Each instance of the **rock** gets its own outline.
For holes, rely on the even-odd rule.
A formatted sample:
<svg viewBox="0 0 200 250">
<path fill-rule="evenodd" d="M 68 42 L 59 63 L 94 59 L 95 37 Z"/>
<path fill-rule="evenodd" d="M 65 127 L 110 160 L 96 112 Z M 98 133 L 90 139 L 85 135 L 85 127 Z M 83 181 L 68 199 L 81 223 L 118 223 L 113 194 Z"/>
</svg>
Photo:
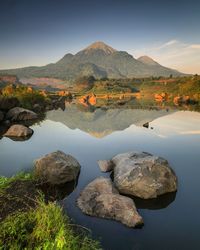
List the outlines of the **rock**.
<svg viewBox="0 0 200 250">
<path fill-rule="evenodd" d="M 114 182 L 116 186 L 120 193 L 130 195 L 136 196 L 144 199 L 155 198 L 160 195 L 167 193 L 177 191 L 177 178 L 174 172 L 170 167 L 167 161 L 160 157 L 154 156 L 148 153 L 144 152 L 130 152 L 117 155 L 112 160 L 114 164 Z"/>
<path fill-rule="evenodd" d="M 149 128 L 149 122 L 147 122 L 143 124 L 143 127 L 148 128 Z"/>
<path fill-rule="evenodd" d="M 56 152 L 51 153 L 44 156 L 36 160 L 34 166 L 35 164 L 35 173 L 37 177 L 45 182 L 49 183 L 53 185 L 57 185 L 75 180 L 76 180 L 80 170 L 80 165 L 78 161 L 75 158 L 60 151 L 56 151 Z"/>
<path fill-rule="evenodd" d="M 108 160 L 100 160 L 99 159 L 98 164 L 102 172 L 108 172 L 112 170 L 113 169 L 113 165 L 112 161 Z"/>
<path fill-rule="evenodd" d="M 33 134 L 33 130 L 22 125 L 12 125 L 4 135 L 4 136 L 9 137 L 28 137 L 32 135 Z"/>
<path fill-rule="evenodd" d="M 88 96 L 88 103 L 91 105 L 96 105 L 96 95 L 92 93 L 92 94 Z"/>
<path fill-rule="evenodd" d="M 155 94 L 154 97 L 156 101 L 160 102 L 167 101 L 168 97 L 168 94 L 166 93 L 162 93 L 160 94 Z"/>
<path fill-rule="evenodd" d="M 38 113 L 42 111 L 43 107 L 42 108 L 40 104 L 35 104 L 33 105 L 33 109 L 35 112 L 39 112 Z"/>
<path fill-rule="evenodd" d="M 136 209 L 135 205 L 132 199 L 124 196 L 120 195 L 117 190 L 113 185 L 110 179 L 102 177 L 99 177 L 87 185 L 80 195 L 77 201 L 78 207 L 87 215 L 116 220 L 130 227 L 133 227 L 144 224 L 142 218 L 138 213 Z"/>
<path fill-rule="evenodd" d="M 0 112 L 0 122 L 3 121 L 4 117 L 4 114 L 1 110 Z"/>
<path fill-rule="evenodd" d="M 12 121 L 18 121 L 33 120 L 38 118 L 37 114 L 34 112 L 27 109 L 25 109 L 20 107 L 17 107 L 10 109 L 6 115 L 6 119 L 8 119 Z"/>
<path fill-rule="evenodd" d="M 3 110 L 8 110 L 13 108 L 19 105 L 19 102 L 17 98 L 13 97 L 0 97 L 0 109 Z"/>
</svg>

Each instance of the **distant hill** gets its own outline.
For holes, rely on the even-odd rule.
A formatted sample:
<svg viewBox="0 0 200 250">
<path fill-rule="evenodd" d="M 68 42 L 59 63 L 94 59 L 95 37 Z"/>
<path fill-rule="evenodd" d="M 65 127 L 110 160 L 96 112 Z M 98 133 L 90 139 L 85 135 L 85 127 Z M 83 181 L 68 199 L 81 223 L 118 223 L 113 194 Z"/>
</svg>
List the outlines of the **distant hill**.
<svg viewBox="0 0 200 250">
<path fill-rule="evenodd" d="M 81 76 L 87 76 L 92 75 L 96 78 L 101 78 L 105 77 L 112 78 L 128 78 L 137 77 L 160 76 L 164 76 L 166 77 L 171 75 L 176 76 L 184 75 L 184 74 L 172 69 L 163 66 L 156 62 L 148 56 L 143 56 L 137 59 L 136 59 L 131 55 L 124 51 L 118 51 L 109 46 L 102 42 L 96 42 L 74 55 L 70 54 L 67 54 L 57 62 L 49 64 L 45 66 L 39 67 L 34 66 L 22 68 L 5 70 L 1 70 L 0 74 L 12 74 L 16 75 L 20 78 L 29 77 L 51 77 L 64 79 L 69 80 L 73 80 Z"/>
</svg>

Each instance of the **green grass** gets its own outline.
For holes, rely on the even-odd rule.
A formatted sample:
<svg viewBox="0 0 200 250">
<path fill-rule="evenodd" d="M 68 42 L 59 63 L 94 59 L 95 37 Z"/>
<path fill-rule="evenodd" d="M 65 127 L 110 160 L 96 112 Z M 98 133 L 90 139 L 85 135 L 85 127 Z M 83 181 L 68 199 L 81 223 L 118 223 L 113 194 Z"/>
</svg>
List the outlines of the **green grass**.
<svg viewBox="0 0 200 250">
<path fill-rule="evenodd" d="M 79 225 L 71 224 L 70 220 L 59 205 L 54 202 L 45 203 L 43 195 L 41 192 L 36 200 L 37 205 L 36 208 L 31 208 L 27 211 L 19 211 L 9 215 L 0 223 L 0 250 L 19 250 L 23 249 L 46 250 L 94 250 L 101 249 L 99 243 L 91 239 L 90 235 Z M 12 182 L 19 180 L 33 180 L 34 178 L 33 173 L 20 173 L 10 178 L 0 177 L 0 192 L 3 194 Z"/>
<path fill-rule="evenodd" d="M 32 209 L 27 212 L 19 212 L 13 215 L 9 216 L 1 223 L 0 228 L 0 249 L 20 250 L 21 249 L 43 249 L 52 250 L 56 249 L 71 250 L 93 250 L 100 249 L 99 242 L 92 240 L 87 234 L 77 235 L 73 230 L 68 217 L 63 213 L 62 208 L 55 203 L 51 202 L 47 204 L 41 198 L 37 201 L 38 205 L 36 209 Z"/>
<path fill-rule="evenodd" d="M 33 180 L 34 178 L 33 173 L 30 172 L 30 173 L 21 172 L 11 177 L 8 177 L 0 176 L 0 191 L 8 187 L 9 187 L 10 183 L 14 182 L 12 181 L 21 180 Z"/>
</svg>

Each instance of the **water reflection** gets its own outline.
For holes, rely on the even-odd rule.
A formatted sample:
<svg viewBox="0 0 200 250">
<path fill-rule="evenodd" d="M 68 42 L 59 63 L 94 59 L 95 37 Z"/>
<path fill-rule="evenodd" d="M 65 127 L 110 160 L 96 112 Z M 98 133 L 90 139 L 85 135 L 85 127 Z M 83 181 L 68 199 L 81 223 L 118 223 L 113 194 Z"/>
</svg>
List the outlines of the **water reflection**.
<svg viewBox="0 0 200 250">
<path fill-rule="evenodd" d="M 115 131 L 119 131 L 123 130 L 127 128 L 133 124 L 140 126 L 155 119 L 166 115 L 166 114 L 174 112 L 172 110 L 169 112 L 165 110 L 153 110 L 131 109 L 116 109 L 118 108 L 112 109 L 93 109 L 91 112 L 91 107 L 87 107 L 74 105 L 67 105 L 65 111 L 59 110 L 55 111 L 53 110 L 48 112 L 46 116 L 49 120 L 63 123 L 65 125 L 69 128 L 74 129 L 79 129 L 89 134 L 94 137 L 98 138 L 102 138 L 108 135 L 113 133 Z M 82 109 L 79 108 L 82 107 Z"/>
<path fill-rule="evenodd" d="M 72 155 L 80 162 L 81 170 L 78 183 L 75 189 L 73 184 L 71 188 L 63 185 L 63 193 L 59 194 L 54 189 L 53 196 L 58 195 L 61 199 L 67 195 L 63 202 L 66 210 L 75 223 L 91 229 L 95 238 L 100 238 L 104 249 L 115 250 L 130 250 L 136 247 L 141 250 L 156 249 L 199 249 L 200 242 L 199 238 L 200 216 L 199 218 L 200 201 L 197 197 L 197 192 L 200 188 L 199 176 L 200 172 L 200 159 L 199 155 L 200 141 L 200 114 L 195 112 L 154 110 L 121 109 L 117 108 L 88 110 L 82 111 L 74 105 L 65 105 L 65 111 L 59 110 L 48 112 L 45 120 L 31 127 L 34 131 L 33 135 L 28 141 L 16 142 L 4 137 L 0 142 L 0 174 L 10 176 L 21 170 L 32 169 L 33 161 L 45 154 L 58 150 Z M 100 219 L 87 216 L 81 213 L 76 204 L 77 197 L 86 185 L 97 177 L 106 175 L 101 173 L 97 163 L 98 159 L 110 159 L 117 154 L 133 150 L 138 151 L 145 151 L 166 158 L 178 176 L 179 184 L 177 193 L 167 194 L 156 199 L 146 201 L 136 198 L 134 200 L 145 223 L 144 227 L 140 230 L 130 229 L 114 221 Z M 150 122 L 148 129 L 141 126 L 146 122 Z M 165 239 L 170 237 L 170 241 Z"/>
<path fill-rule="evenodd" d="M 62 200 L 72 193 L 76 187 L 78 183 L 78 177 L 76 181 L 73 181 L 59 185 L 50 185 L 46 183 L 45 183 L 38 185 L 40 190 L 44 193 L 46 201 L 47 200 L 53 201 L 58 200 Z"/>
<path fill-rule="evenodd" d="M 135 204 L 138 209 L 146 209 L 153 210 L 162 209 L 167 207 L 175 200 L 176 196 L 176 192 L 172 192 L 174 193 L 169 193 L 165 194 L 153 199 L 149 199 L 147 200 L 136 197 L 132 197 L 135 203 Z"/>
</svg>

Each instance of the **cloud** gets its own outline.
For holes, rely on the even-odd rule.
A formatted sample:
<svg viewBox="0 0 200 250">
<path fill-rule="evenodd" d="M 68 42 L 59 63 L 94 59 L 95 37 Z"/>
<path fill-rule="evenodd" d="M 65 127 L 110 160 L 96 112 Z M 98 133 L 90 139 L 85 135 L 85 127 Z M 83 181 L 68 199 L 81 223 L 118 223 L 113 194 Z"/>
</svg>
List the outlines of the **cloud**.
<svg viewBox="0 0 200 250">
<path fill-rule="evenodd" d="M 200 44 L 191 44 L 189 47 L 189 48 L 196 49 L 200 49 Z"/>
<path fill-rule="evenodd" d="M 176 69 L 182 72 L 195 74 L 196 73 L 200 74 L 200 55 L 199 50 L 197 54 L 197 52 L 200 48 L 200 44 L 191 44 L 187 43 L 174 39 L 173 39 L 161 44 L 153 45 L 152 47 L 141 49 L 136 51 L 136 56 L 138 57 L 143 55 L 147 55 L 153 58 L 153 59 L 157 61 L 164 66 Z"/>
<path fill-rule="evenodd" d="M 159 47 L 156 49 L 160 49 L 165 48 L 172 45 L 176 44 L 179 42 L 176 40 L 171 40 L 163 44 Z"/>
</svg>

